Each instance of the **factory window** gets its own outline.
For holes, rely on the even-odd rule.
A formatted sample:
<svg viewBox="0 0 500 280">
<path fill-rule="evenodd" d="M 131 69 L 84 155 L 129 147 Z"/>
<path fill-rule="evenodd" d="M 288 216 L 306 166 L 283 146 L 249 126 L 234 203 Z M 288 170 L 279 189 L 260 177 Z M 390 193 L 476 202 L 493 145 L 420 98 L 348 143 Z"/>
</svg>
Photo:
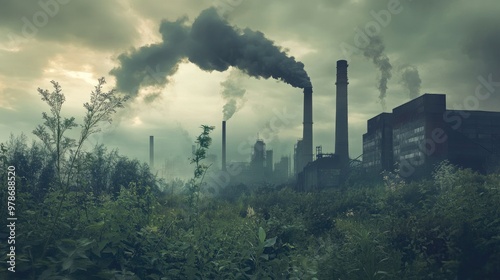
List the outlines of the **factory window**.
<svg viewBox="0 0 500 280">
<path fill-rule="evenodd" d="M 424 139 L 424 136 L 422 135 L 417 135 L 419 136 L 415 136 L 408 139 L 408 142 L 418 142 Z"/>
<path fill-rule="evenodd" d="M 419 151 L 415 151 L 417 152 L 413 152 L 402 156 L 401 158 L 404 159 L 411 159 L 415 158 L 419 161 L 423 160 L 423 153 Z"/>
<path fill-rule="evenodd" d="M 372 140 L 372 141 L 365 142 L 364 147 L 365 148 L 369 148 L 373 146 L 375 146 L 375 141 Z"/>
</svg>

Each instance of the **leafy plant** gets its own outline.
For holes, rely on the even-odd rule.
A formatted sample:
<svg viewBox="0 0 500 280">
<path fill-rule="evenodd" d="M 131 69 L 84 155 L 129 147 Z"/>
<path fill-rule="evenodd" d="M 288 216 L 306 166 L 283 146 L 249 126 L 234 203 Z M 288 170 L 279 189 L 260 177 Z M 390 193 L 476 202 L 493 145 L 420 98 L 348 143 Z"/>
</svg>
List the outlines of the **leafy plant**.
<svg viewBox="0 0 500 280">
<path fill-rule="evenodd" d="M 196 216 L 198 215 L 198 210 L 201 187 L 203 183 L 204 176 L 206 172 L 210 166 L 203 163 L 203 161 L 206 157 L 207 150 L 211 144 L 212 140 L 210 133 L 215 127 L 213 126 L 201 125 L 202 130 L 201 134 L 197 136 L 195 143 L 198 145 L 192 158 L 190 158 L 190 163 L 195 165 L 194 174 L 193 178 L 188 182 L 189 189 L 188 198 L 188 202 L 193 211 Z"/>
<path fill-rule="evenodd" d="M 203 177 L 208 167 L 203 162 L 210 144 L 209 127 L 202 126 L 203 131 L 198 138 L 199 150 L 192 160 L 195 170 L 188 194 L 172 191 L 182 186 L 182 181 L 163 183 L 163 193 L 155 186 L 159 183 L 146 165 L 111 152 L 100 146 L 89 152 L 81 151 L 73 166 L 73 174 L 66 189 L 67 169 L 75 153 L 76 146 L 67 150 L 61 159 L 62 186 L 57 175 L 56 158 L 47 148 L 37 144 L 27 145 L 25 137 L 13 137 L 5 146 L 5 162 L 16 167 L 20 174 L 17 178 L 16 210 L 22 223 L 16 225 L 16 278 L 26 279 L 311 279 L 496 279 L 499 274 L 500 250 L 500 174 L 483 175 L 444 164 L 438 166 L 432 178 L 401 184 L 390 190 L 381 183 L 363 183 L 311 193 L 302 193 L 285 186 L 278 188 L 269 185 L 245 186 L 241 185 L 226 189 L 229 193 L 221 197 L 203 196 Z M 0 279 L 10 279 L 6 266 L 0 266 Z M 0 188 L 0 197 L 6 198 L 6 188 Z M 46 244 L 46 258 L 39 257 Z M 4 254 L 0 261 L 8 261 Z"/>
<path fill-rule="evenodd" d="M 42 256 L 45 254 L 47 246 L 50 241 L 54 231 L 56 230 L 63 203 L 68 193 L 73 178 L 75 173 L 74 170 L 76 163 L 81 153 L 83 145 L 89 136 L 100 131 L 98 125 L 102 122 L 112 122 L 112 113 L 115 113 L 117 108 L 122 108 L 124 103 L 128 98 L 117 96 L 114 89 L 107 92 L 103 91 L 103 86 L 105 83 L 105 78 L 100 78 L 94 91 L 92 91 L 90 103 L 85 103 L 84 107 L 86 111 L 80 134 L 78 141 L 65 136 L 65 132 L 77 126 L 74 117 L 66 118 L 62 116 L 61 110 L 65 101 L 65 97 L 59 84 L 55 81 L 51 81 L 54 88 L 53 92 L 39 88 L 38 91 L 42 98 L 50 107 L 50 114 L 43 112 L 42 117 L 45 121 L 42 125 L 37 126 L 33 133 L 40 138 L 55 159 L 57 184 L 57 188 L 61 190 L 62 195 L 52 222 L 53 226 L 51 231 L 46 240 L 43 251 Z M 69 157 L 66 159 L 66 153 L 70 152 Z"/>
</svg>

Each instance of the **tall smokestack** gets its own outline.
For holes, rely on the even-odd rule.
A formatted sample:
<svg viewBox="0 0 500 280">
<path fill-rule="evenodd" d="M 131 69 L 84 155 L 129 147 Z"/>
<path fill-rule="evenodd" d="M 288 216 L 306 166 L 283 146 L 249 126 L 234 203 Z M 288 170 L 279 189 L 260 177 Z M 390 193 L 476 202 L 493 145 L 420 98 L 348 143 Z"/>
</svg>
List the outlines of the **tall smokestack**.
<svg viewBox="0 0 500 280">
<path fill-rule="evenodd" d="M 155 168 L 154 167 L 154 136 L 150 136 L 150 162 L 149 164 L 151 169 Z"/>
<path fill-rule="evenodd" d="M 222 121 L 222 170 L 226 171 L 226 121 Z"/>
<path fill-rule="evenodd" d="M 347 70 L 348 64 L 346 60 L 338 60 L 337 63 L 336 100 L 336 120 L 335 143 L 335 152 L 339 157 L 343 165 L 344 164 L 348 164 L 349 160 L 348 133 L 348 85 Z"/>
<path fill-rule="evenodd" d="M 313 123 L 312 110 L 312 87 L 304 87 L 304 101 L 303 124 L 303 135 L 302 154 L 301 171 L 307 164 L 313 160 L 313 134 L 312 127 Z"/>
</svg>

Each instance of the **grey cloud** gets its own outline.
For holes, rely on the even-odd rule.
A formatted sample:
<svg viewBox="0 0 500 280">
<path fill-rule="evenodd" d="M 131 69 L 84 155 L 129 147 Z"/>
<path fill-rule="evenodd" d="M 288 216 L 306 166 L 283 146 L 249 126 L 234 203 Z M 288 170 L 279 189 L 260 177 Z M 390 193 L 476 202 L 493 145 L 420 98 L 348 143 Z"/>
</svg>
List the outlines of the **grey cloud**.
<svg viewBox="0 0 500 280">
<path fill-rule="evenodd" d="M 105 1 L 89 0 L 85 1 L 71 0 L 12 1 L 2 0 L 0 12 L 0 26 L 7 31 L 2 34 L 4 40 L 24 42 L 26 38 L 34 38 L 42 40 L 82 44 L 97 49 L 111 49 L 128 45 L 138 36 L 134 26 L 134 19 L 127 15 L 126 8 L 118 1 Z"/>
<path fill-rule="evenodd" d="M 403 11 L 397 15 L 393 15 L 389 24 L 381 29 L 380 36 L 384 37 L 385 53 L 392 64 L 397 65 L 396 60 L 418 65 L 418 72 L 421 83 L 421 93 L 436 92 L 447 94 L 447 105 L 462 104 L 466 97 L 472 95 L 480 83 L 476 77 L 492 75 L 494 81 L 500 81 L 499 41 L 500 7 L 497 0 L 482 0 L 480 4 L 472 1 L 458 0 L 429 0 L 409 1 L 401 0 Z M 298 52 L 292 47 L 289 56 L 301 54 L 302 47 L 316 51 L 296 58 L 305 64 L 314 86 L 314 101 L 315 144 L 327 144 L 332 142 L 335 101 L 335 61 L 344 58 L 339 43 L 344 42 L 354 45 L 355 27 L 364 28 L 365 24 L 373 20 L 370 11 L 384 10 L 389 1 L 353 1 L 347 0 L 285 1 L 245 0 L 227 15 L 227 21 L 241 28 L 236 33 L 241 36 L 246 28 L 262 31 L 266 38 L 274 40 L 274 45 L 287 46 L 287 41 L 292 41 Z M 191 0 L 186 1 L 172 0 L 166 5 L 160 1 L 147 0 L 143 1 L 127 1 L 135 14 L 153 22 L 165 17 L 168 21 L 162 24 L 162 35 L 170 40 L 177 40 L 186 35 L 188 44 L 167 47 L 165 42 L 139 48 L 121 56 L 117 69 L 123 68 L 118 84 L 127 90 L 139 86 L 166 85 L 169 76 L 176 72 L 178 64 L 190 61 L 188 52 L 209 52 L 209 48 L 189 48 L 194 18 L 213 1 Z M 98 2 L 102 11 L 90 12 L 98 1 L 78 1 L 74 6 L 67 5 L 37 36 L 37 40 L 51 40 L 66 44 L 84 44 L 92 50 L 100 51 L 113 49 L 117 52 L 123 52 L 123 47 L 132 46 L 137 35 L 134 24 L 137 20 L 127 18 L 120 4 L 114 7 L 116 1 Z M 252 111 L 250 104 L 264 94 L 269 97 L 266 109 L 283 105 L 301 114 L 301 90 L 280 87 L 271 83 L 249 81 L 247 89 L 248 101 L 245 108 L 231 119 L 232 144 L 242 135 L 251 134 L 253 140 L 258 130 L 271 116 L 260 116 L 261 110 Z M 349 59 L 349 112 L 358 114 L 358 119 L 368 119 L 381 112 L 380 105 L 374 104 L 380 94 L 372 82 L 379 71 L 362 54 Z M 6 37 L 7 32 L 20 32 L 23 23 L 21 16 L 31 17 L 37 8 L 37 2 L 0 0 L 2 7 L 0 11 L 0 40 Z M 5 75 L 4 83 L 11 77 L 34 77 L 46 63 L 46 58 L 38 60 L 37 52 L 33 51 L 31 55 L 20 54 L 17 58 L 26 61 L 33 59 L 33 67 L 25 72 L 14 63 L 14 54 L 3 54 L 1 72 L 6 73 L 12 69 L 17 74 Z M 392 84 L 401 82 L 400 72 L 393 72 L 394 77 L 387 82 L 386 102 L 389 110 L 408 100 L 406 90 Z M 208 70 L 224 69 L 224 60 L 202 59 L 193 54 L 193 59 Z M 480 110 L 498 110 L 500 87 L 487 101 L 480 101 Z M 351 125 L 350 132 L 351 149 L 361 150 L 360 139 L 366 128 L 356 129 Z M 285 137 L 280 133 L 280 142 L 293 144 L 292 136 Z M 48 57 L 45 50 L 40 50 L 40 57 Z M 222 52 L 215 55 L 230 57 L 230 53 Z M 183 15 L 193 19 L 174 20 Z M 300 117 L 295 126 L 297 132 L 301 122 Z M 215 48 L 217 42 L 208 45 Z M 248 117 L 242 121 L 240 116 Z M 351 155 L 357 154 L 351 150 Z"/>
</svg>

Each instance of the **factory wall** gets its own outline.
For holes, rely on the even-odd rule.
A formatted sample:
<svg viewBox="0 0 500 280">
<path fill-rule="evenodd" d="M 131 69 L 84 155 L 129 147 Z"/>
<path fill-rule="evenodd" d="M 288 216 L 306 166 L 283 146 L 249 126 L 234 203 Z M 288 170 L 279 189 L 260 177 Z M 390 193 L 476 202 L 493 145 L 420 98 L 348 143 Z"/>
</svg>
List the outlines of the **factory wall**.
<svg viewBox="0 0 500 280">
<path fill-rule="evenodd" d="M 393 157 L 394 163 L 400 171 L 401 175 L 409 174 L 412 176 L 421 176 L 432 171 L 434 165 L 446 158 L 447 146 L 446 141 L 434 141 L 430 143 L 429 139 L 433 139 L 435 131 L 439 130 L 443 131 L 445 127 L 443 116 L 446 109 L 445 95 L 441 94 L 425 94 L 417 98 L 393 109 Z"/>
<path fill-rule="evenodd" d="M 491 167 L 500 163 L 500 112 L 470 111 L 466 111 L 467 117 L 462 119 L 460 125 L 453 123 L 449 125 L 449 136 L 448 158 L 452 163 L 484 173 L 489 172 Z M 449 110 L 447 112 L 448 116 L 458 116 L 464 112 Z"/>
<path fill-rule="evenodd" d="M 393 152 L 392 148 L 393 144 L 392 125 L 392 113 L 382 113 L 373 118 L 368 121 L 368 127 L 367 132 L 363 136 L 363 168 L 370 172 L 377 172 L 379 173 L 384 170 L 391 170 L 394 164 L 393 157 Z"/>
<path fill-rule="evenodd" d="M 500 153 L 500 112 L 462 111 L 446 110 L 446 97 L 442 94 L 425 94 L 417 98 L 393 109 L 392 113 L 385 113 L 368 120 L 368 131 L 363 136 L 363 165 L 367 171 L 380 173 L 381 170 L 395 170 L 392 166 L 396 166 L 401 176 L 406 178 L 417 178 L 430 175 L 438 163 L 446 159 L 453 164 L 481 172 L 488 172 L 487 167 L 497 161 Z M 388 143 L 392 137 L 392 146 Z"/>
</svg>

